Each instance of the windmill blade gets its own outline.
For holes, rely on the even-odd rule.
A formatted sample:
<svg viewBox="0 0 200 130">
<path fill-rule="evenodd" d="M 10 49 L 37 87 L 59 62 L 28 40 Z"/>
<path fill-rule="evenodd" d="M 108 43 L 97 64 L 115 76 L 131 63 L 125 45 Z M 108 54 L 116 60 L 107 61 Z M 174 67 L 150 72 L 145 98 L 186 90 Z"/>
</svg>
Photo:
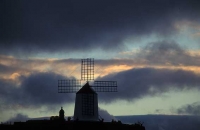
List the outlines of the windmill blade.
<svg viewBox="0 0 200 130">
<path fill-rule="evenodd" d="M 95 81 L 93 86 L 91 87 L 97 92 L 117 92 L 117 81 Z"/>
<path fill-rule="evenodd" d="M 81 87 L 81 80 L 58 80 L 58 93 L 76 93 Z"/>
<path fill-rule="evenodd" d="M 85 81 L 94 80 L 94 58 L 88 58 L 86 59 L 82 59 L 81 66 L 81 80 L 87 80 Z"/>
</svg>

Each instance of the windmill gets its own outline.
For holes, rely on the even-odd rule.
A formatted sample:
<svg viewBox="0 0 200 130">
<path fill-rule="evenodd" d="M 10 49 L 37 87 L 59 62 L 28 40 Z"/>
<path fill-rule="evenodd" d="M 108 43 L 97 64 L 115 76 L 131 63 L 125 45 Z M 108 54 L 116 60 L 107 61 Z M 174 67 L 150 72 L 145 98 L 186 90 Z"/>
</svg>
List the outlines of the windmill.
<svg viewBox="0 0 200 130">
<path fill-rule="evenodd" d="M 94 58 L 89 58 L 85 59 L 82 59 L 81 62 L 81 79 L 79 80 L 58 80 L 58 93 L 76 93 L 75 105 L 74 112 L 74 120 L 79 119 L 77 120 L 84 121 L 97 121 L 99 120 L 98 105 L 98 96 L 97 92 L 117 92 L 117 81 L 94 81 L 94 84 L 92 85 L 89 84 L 89 81 L 94 80 Z M 86 82 L 81 88 L 81 81 L 86 81 Z"/>
</svg>

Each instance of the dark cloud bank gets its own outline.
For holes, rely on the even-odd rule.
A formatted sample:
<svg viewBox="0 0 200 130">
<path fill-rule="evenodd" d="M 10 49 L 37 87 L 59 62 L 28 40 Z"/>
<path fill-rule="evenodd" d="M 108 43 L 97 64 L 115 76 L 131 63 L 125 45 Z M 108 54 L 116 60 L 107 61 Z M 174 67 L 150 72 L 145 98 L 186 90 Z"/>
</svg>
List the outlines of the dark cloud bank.
<svg viewBox="0 0 200 130">
<path fill-rule="evenodd" d="M 15 106 L 19 105 L 25 108 L 30 107 L 38 107 L 44 105 L 52 105 L 59 104 L 63 105 L 66 102 L 70 102 L 74 101 L 73 96 L 74 95 L 68 94 L 58 93 L 58 80 L 63 79 L 67 79 L 67 78 L 60 75 L 58 75 L 54 73 L 35 73 L 27 77 L 25 77 L 21 76 L 20 79 L 22 82 L 20 86 L 18 86 L 10 81 L 6 80 L 1 80 L 0 83 L 0 96 L 2 100 L 6 102 L 6 104 L 2 104 L 1 108 L 2 107 L 9 104 Z"/>
<path fill-rule="evenodd" d="M 102 78 L 96 79 L 99 80 L 112 80 L 117 81 L 118 85 L 118 92 L 116 93 L 108 93 L 110 94 L 104 93 L 100 93 L 99 98 L 103 101 L 108 101 L 106 102 L 112 101 L 117 99 L 128 100 L 137 99 L 146 96 L 153 96 L 159 94 L 161 94 L 168 91 L 176 91 L 187 90 L 197 88 L 199 89 L 200 83 L 200 76 L 190 71 L 179 70 L 163 69 L 145 68 L 141 68 L 143 69 L 134 69 L 122 72 L 121 72 L 111 75 L 106 76 Z"/>
<path fill-rule="evenodd" d="M 174 21 L 183 20 L 195 21 L 199 20 L 200 9 L 199 6 L 200 4 L 198 0 L 173 0 L 163 1 L 157 0 L 153 1 L 145 0 L 111 0 L 107 1 L 95 0 L 85 0 L 87 1 L 77 0 L 73 1 L 67 0 L 62 0 L 58 1 L 52 0 L 37 0 L 39 1 L 31 0 L 27 1 L 23 0 L 12 1 L 8 0 L 2 0 L 0 3 L 0 15 L 1 19 L 0 26 L 0 50 L 1 54 L 13 54 L 45 52 L 68 51 L 84 51 L 88 49 L 99 47 L 106 49 L 112 49 L 118 47 L 120 47 L 125 39 L 131 36 L 137 37 L 154 33 L 161 36 L 165 36 L 172 35 L 178 31 L 174 26 Z"/>
</svg>

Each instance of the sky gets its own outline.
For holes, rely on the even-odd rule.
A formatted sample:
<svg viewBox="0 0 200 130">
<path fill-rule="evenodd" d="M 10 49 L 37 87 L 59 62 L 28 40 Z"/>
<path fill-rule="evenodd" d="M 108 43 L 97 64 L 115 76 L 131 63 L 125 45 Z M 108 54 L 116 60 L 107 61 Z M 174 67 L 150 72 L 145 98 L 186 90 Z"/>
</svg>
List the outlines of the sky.
<svg viewBox="0 0 200 130">
<path fill-rule="evenodd" d="M 103 115 L 110 114 L 111 116 L 124 115 L 143 115 L 152 114 L 175 115 L 200 115 L 200 6 L 200 0 L 103 0 L 58 0 L 1 0 L 0 3 L 0 104 L 0 123 L 18 117 L 22 119 L 26 117 L 33 118 L 57 115 L 62 105 L 66 116 L 72 116 L 74 109 L 75 93 L 58 93 L 58 80 L 63 79 L 81 79 L 81 59 L 90 58 L 94 58 L 94 76 L 96 81 L 109 80 L 117 81 L 118 87 L 118 92 L 114 93 L 98 93 L 100 114 Z M 82 81 L 83 86 L 86 81 Z"/>
</svg>

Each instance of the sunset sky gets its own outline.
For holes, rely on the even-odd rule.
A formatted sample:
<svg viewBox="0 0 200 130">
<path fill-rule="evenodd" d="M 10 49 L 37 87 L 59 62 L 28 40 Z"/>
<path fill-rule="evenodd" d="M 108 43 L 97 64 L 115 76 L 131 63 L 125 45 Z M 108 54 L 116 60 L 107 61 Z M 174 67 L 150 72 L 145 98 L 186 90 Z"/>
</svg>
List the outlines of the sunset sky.
<svg viewBox="0 0 200 130">
<path fill-rule="evenodd" d="M 75 94 L 64 94 L 58 93 L 58 79 L 81 79 L 81 59 L 90 58 L 94 58 L 95 69 L 95 80 L 113 80 L 118 82 L 118 92 L 114 93 L 98 93 L 99 99 L 99 108 L 106 111 L 112 115 L 138 115 L 155 114 L 178 115 L 200 115 L 200 0 L 1 0 L 0 3 L 0 104 L 0 122 L 6 121 L 17 116 L 34 118 L 40 117 L 57 115 L 62 105 L 66 116 L 72 116 L 74 109 Z"/>
</svg>

